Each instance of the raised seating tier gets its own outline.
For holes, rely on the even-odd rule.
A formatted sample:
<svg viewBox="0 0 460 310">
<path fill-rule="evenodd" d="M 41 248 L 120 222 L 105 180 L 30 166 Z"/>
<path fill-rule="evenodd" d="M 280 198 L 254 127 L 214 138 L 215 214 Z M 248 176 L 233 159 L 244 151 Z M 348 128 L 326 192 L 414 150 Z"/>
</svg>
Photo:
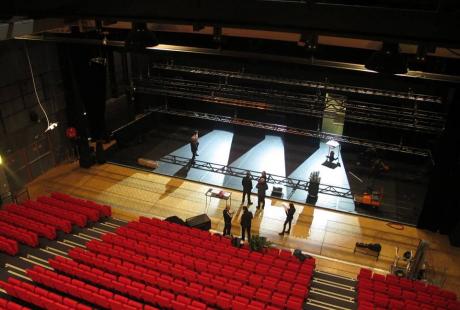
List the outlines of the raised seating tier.
<svg viewBox="0 0 460 310">
<path fill-rule="evenodd" d="M 18 304 L 12 301 L 10 301 L 6 299 L 0 298 L 0 309 L 11 310 L 30 310 L 30 308 L 25 307 Z"/>
<path fill-rule="evenodd" d="M 7 211 L 2 210 L 0 213 L 0 221 L 4 222 L 35 232 L 40 236 L 43 236 L 53 241 L 56 237 L 56 231 L 55 227 L 28 219 L 28 218 L 21 216 L 15 214 Z"/>
<path fill-rule="evenodd" d="M 60 208 L 65 210 L 74 212 L 82 214 L 86 216 L 90 221 L 97 222 L 100 218 L 100 212 L 97 210 L 88 207 L 84 207 L 76 204 L 66 202 L 49 197 L 45 196 L 37 197 L 37 201 L 52 206 Z"/>
<path fill-rule="evenodd" d="M 86 208 L 98 210 L 101 217 L 109 217 L 112 215 L 111 208 L 110 206 L 98 204 L 94 202 L 76 198 L 68 195 L 66 194 L 55 192 L 51 194 L 51 197 L 65 202 L 71 203 L 75 205 L 79 205 Z"/>
<path fill-rule="evenodd" d="M 422 309 L 433 310 L 460 310 L 460 304 L 455 293 L 440 288 L 432 285 L 426 285 L 424 282 L 402 278 L 389 274 L 387 276 L 375 273 L 368 269 L 361 269 L 359 274 L 357 287 L 358 291 L 358 309 L 401 309 L 418 310 Z"/>
<path fill-rule="evenodd" d="M 22 228 L 16 227 L 12 225 L 2 222 L 0 226 L 0 236 L 3 236 L 12 239 L 29 246 L 34 247 L 38 246 L 39 242 L 38 241 L 38 237 L 36 233 L 32 232 Z"/>
<path fill-rule="evenodd" d="M 19 249 L 18 244 L 15 240 L 10 239 L 0 236 L 0 252 L 3 252 L 13 256 L 17 254 Z"/>
<path fill-rule="evenodd" d="M 31 209 L 40 211 L 68 220 L 72 223 L 82 228 L 86 226 L 88 220 L 86 216 L 73 211 L 61 209 L 61 208 L 48 205 L 43 203 L 32 201 L 27 201 L 22 204 Z"/>
<path fill-rule="evenodd" d="M 6 211 L 31 219 L 41 223 L 50 225 L 55 227 L 56 229 L 64 231 L 66 233 L 71 233 L 72 227 L 70 221 L 62 219 L 52 215 L 46 213 L 22 206 L 12 204 L 4 207 Z"/>
<path fill-rule="evenodd" d="M 49 291 L 37 286 L 19 280 L 15 278 L 10 277 L 7 282 L 0 281 L 0 287 L 2 288 L 10 295 L 38 307 L 45 309 L 67 310 L 68 309 L 91 310 L 91 308 L 74 300 Z M 19 306 L 14 309 L 24 310 L 29 308 Z"/>
</svg>

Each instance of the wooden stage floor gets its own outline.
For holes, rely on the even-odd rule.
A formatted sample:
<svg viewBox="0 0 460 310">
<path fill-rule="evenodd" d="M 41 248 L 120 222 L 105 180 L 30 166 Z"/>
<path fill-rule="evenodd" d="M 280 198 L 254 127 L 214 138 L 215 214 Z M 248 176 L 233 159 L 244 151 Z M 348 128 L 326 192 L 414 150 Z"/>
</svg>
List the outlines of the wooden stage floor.
<svg viewBox="0 0 460 310">
<path fill-rule="evenodd" d="M 265 210 L 256 213 L 254 204 L 249 209 L 255 214 L 251 233 L 265 236 L 280 247 L 297 248 L 309 253 L 317 258 L 317 269 L 348 277 L 355 277 L 360 267 L 369 267 L 378 272 L 387 272 L 395 257 L 395 248 L 399 247 L 401 254 L 408 250 L 414 250 L 421 239 L 427 240 L 431 245 L 427 255 L 430 276 L 437 284 L 460 294 L 460 248 L 450 247 L 448 237 L 408 226 L 396 225 L 383 221 L 316 208 L 306 205 L 296 204 L 296 211 L 290 236 L 279 236 L 285 217 L 283 202 L 275 199 L 267 199 Z M 113 206 L 114 217 L 125 219 L 136 219 L 139 215 L 163 218 L 176 215 L 183 219 L 204 213 L 206 209 L 204 193 L 209 189 L 209 185 L 164 176 L 110 164 L 95 166 L 90 169 L 81 169 L 76 162 L 54 168 L 30 184 L 28 188 L 32 198 L 55 191 L 59 191 Z M 214 198 L 207 209 L 207 214 L 211 218 L 213 230 L 222 231 L 224 226 L 222 215 L 225 202 Z M 355 242 L 379 243 L 383 246 L 379 259 L 353 252 Z M 241 211 L 241 191 L 232 191 L 232 208 L 235 212 L 232 228 L 233 235 L 240 235 L 239 219 Z M 253 203 L 258 199 L 253 195 Z"/>
</svg>

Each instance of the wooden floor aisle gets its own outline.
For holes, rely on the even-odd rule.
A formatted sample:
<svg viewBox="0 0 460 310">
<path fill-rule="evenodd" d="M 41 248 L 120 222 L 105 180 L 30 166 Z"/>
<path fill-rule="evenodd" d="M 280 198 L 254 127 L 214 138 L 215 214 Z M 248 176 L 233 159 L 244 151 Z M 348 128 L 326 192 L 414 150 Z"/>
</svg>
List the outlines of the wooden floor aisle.
<svg viewBox="0 0 460 310">
<path fill-rule="evenodd" d="M 268 198 L 263 212 L 255 212 L 254 204 L 250 209 L 255 215 L 251 233 L 263 235 L 281 247 L 292 248 L 299 248 L 315 256 L 318 260 L 318 269 L 324 271 L 351 277 L 355 277 L 361 266 L 367 266 L 381 272 L 387 272 L 395 256 L 395 247 L 399 247 L 400 253 L 415 249 L 420 239 L 430 241 L 430 249 L 427 255 L 427 260 L 432 270 L 429 275 L 446 288 L 455 291 L 460 295 L 460 248 L 450 247 L 448 237 L 406 226 L 392 225 L 383 221 L 325 210 L 297 204 L 290 236 L 279 236 L 285 217 L 283 205 L 287 202 Z M 114 206 L 114 216 L 125 219 L 134 219 L 141 215 L 161 218 L 176 215 L 183 219 L 206 212 L 204 193 L 209 189 L 208 185 L 168 177 L 110 164 L 95 166 L 90 169 L 80 169 L 76 162 L 58 167 L 45 174 L 30 184 L 28 189 L 32 198 L 55 191 L 59 191 Z M 222 211 L 226 203 L 214 198 L 206 211 L 212 222 L 212 230 L 223 231 Z M 355 242 L 373 242 L 382 244 L 381 257 L 377 260 L 369 256 L 353 253 Z M 232 208 L 235 212 L 232 234 L 240 235 L 239 217 L 241 212 L 241 192 L 232 191 Z M 254 195 L 252 201 L 257 202 Z"/>
</svg>

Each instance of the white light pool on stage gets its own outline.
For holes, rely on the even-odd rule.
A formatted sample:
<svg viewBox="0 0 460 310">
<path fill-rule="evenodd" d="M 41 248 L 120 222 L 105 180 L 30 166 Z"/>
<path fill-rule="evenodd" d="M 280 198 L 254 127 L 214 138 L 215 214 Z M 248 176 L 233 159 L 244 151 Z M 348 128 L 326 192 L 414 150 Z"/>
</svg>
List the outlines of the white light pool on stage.
<svg viewBox="0 0 460 310">
<path fill-rule="evenodd" d="M 257 171 L 265 171 L 268 173 L 281 176 L 285 176 L 285 168 L 284 145 L 281 137 L 269 135 L 266 135 L 264 140 L 259 143 L 252 148 L 232 163 L 229 165 L 240 168 Z"/>
</svg>

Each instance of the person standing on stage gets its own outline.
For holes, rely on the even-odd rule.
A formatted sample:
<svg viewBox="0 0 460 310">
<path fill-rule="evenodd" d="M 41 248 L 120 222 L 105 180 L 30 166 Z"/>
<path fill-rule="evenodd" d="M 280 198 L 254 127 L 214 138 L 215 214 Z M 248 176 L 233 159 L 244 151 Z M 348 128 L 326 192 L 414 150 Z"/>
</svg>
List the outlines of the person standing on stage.
<svg viewBox="0 0 460 310">
<path fill-rule="evenodd" d="M 265 203 L 266 191 L 268 188 L 265 178 L 261 177 L 258 182 L 257 186 L 256 186 L 258 190 L 258 196 L 257 209 L 261 208 L 264 209 Z"/>
<path fill-rule="evenodd" d="M 198 130 L 195 130 L 195 131 L 191 137 L 190 141 L 191 151 L 193 156 L 192 157 L 192 162 L 194 162 L 196 156 L 200 156 L 197 154 L 199 142 L 198 139 Z"/>
<path fill-rule="evenodd" d="M 293 218 L 294 215 L 296 211 L 294 204 L 292 202 L 290 203 L 289 204 L 289 208 L 288 208 L 285 206 L 286 219 L 284 223 L 283 230 L 279 235 L 284 235 L 284 233 L 285 233 L 289 234 L 291 229 L 291 225 Z M 289 225 L 289 227 L 287 231 L 285 230 L 288 223 Z"/>
<path fill-rule="evenodd" d="M 253 216 L 253 215 L 248 209 L 245 205 L 243 208 L 243 213 L 241 217 L 241 221 L 240 221 L 242 232 L 242 239 L 244 242 L 245 238 L 245 234 L 247 231 L 248 238 L 248 242 L 250 241 L 251 233 L 251 227 Z"/>
<path fill-rule="evenodd" d="M 249 171 L 247 171 L 246 175 L 242 180 L 243 192 L 242 203 L 240 204 L 244 204 L 245 198 L 245 197 L 247 194 L 248 206 L 252 204 L 251 199 L 251 192 L 253 187 L 252 182 L 251 175 Z"/>
<path fill-rule="evenodd" d="M 230 235 L 231 235 L 231 232 L 233 212 L 229 210 L 231 209 L 227 205 L 223 212 L 224 222 L 225 224 L 223 232 L 223 236 Z"/>
</svg>

